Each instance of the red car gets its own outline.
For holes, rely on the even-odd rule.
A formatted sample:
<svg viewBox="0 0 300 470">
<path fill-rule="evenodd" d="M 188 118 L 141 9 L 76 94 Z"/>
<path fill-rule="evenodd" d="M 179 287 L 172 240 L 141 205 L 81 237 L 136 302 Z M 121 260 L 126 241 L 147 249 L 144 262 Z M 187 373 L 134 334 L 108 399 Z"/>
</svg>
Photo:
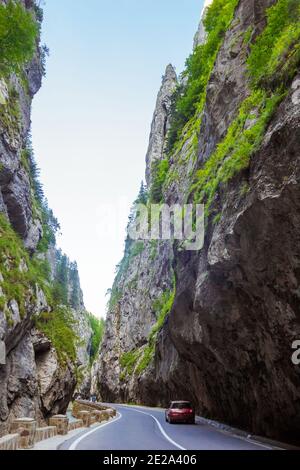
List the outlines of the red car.
<svg viewBox="0 0 300 470">
<path fill-rule="evenodd" d="M 182 423 L 195 424 L 195 411 L 192 406 L 190 402 L 184 401 L 171 402 L 168 410 L 166 410 L 165 417 L 167 422 L 171 424 L 178 423 Z"/>
</svg>

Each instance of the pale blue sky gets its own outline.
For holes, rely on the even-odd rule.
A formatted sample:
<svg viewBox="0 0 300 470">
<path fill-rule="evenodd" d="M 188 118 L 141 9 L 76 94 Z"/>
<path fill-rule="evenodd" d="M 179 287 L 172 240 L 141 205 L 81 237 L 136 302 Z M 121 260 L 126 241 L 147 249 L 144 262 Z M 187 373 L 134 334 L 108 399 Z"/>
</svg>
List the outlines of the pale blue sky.
<svg viewBox="0 0 300 470">
<path fill-rule="evenodd" d="M 104 294 L 111 287 L 114 277 L 115 266 L 122 258 L 125 230 L 130 204 L 135 198 L 145 171 L 145 157 L 148 141 L 151 121 L 157 94 L 166 65 L 171 62 L 175 65 L 178 72 L 182 71 L 185 60 L 192 50 L 193 37 L 197 28 L 203 4 L 203 0 L 47 0 L 45 7 L 45 19 L 43 29 L 43 41 L 49 46 L 51 53 L 47 66 L 47 76 L 39 93 L 34 100 L 32 124 L 33 142 L 38 163 L 41 169 L 41 177 L 49 203 L 61 223 L 62 234 L 57 243 L 70 257 L 78 262 L 86 307 L 97 316 L 104 316 L 107 299 Z M 114 223 L 109 224 L 108 212 L 112 213 Z"/>
</svg>

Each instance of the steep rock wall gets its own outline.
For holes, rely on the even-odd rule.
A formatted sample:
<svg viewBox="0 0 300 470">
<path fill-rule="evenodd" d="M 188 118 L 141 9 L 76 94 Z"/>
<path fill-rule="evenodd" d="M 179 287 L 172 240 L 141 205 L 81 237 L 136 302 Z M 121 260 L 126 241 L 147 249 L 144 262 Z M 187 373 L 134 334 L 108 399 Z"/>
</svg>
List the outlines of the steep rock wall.
<svg viewBox="0 0 300 470">
<path fill-rule="evenodd" d="M 152 245 L 147 241 L 137 264 L 136 260 L 130 262 L 124 274 L 116 279 L 115 288 L 119 294 L 109 311 L 106 333 L 96 372 L 99 396 L 107 401 L 120 400 L 165 406 L 170 399 L 192 399 L 199 413 L 270 437 L 300 442 L 299 401 L 300 370 L 291 362 L 292 342 L 300 337 L 299 308 L 299 201 L 300 79 L 295 68 L 288 81 L 285 96 L 267 123 L 262 139 L 246 165 L 225 183 L 221 183 L 210 205 L 204 248 L 199 252 L 179 251 L 177 244 L 163 243 L 164 248 L 151 257 Z M 164 186 L 164 200 L 169 203 L 193 201 L 191 189 L 198 172 L 216 151 L 218 143 L 224 141 L 244 102 L 252 92 L 246 61 L 252 46 L 267 25 L 267 8 L 277 4 L 276 0 L 240 0 L 216 58 L 206 89 L 205 104 L 199 112 L 197 134 L 184 130 L 179 144 L 169 159 L 170 167 Z M 157 321 L 153 299 L 161 299 L 161 292 L 170 287 L 175 275 L 175 292 L 173 305 L 155 337 L 155 350 L 147 362 L 140 349 L 151 346 L 151 332 Z M 135 275 L 139 280 L 136 290 L 128 293 L 123 286 Z M 253 116 L 244 122 L 244 130 L 250 129 L 259 119 L 258 111 L 254 109 Z M 147 269 L 156 271 L 151 278 L 140 277 Z M 167 264 L 169 268 L 163 277 L 159 270 Z"/>
<path fill-rule="evenodd" d="M 49 286 L 48 271 L 51 279 L 55 279 L 57 266 L 57 249 L 52 246 L 45 248 L 44 241 L 49 232 L 41 206 L 37 201 L 37 192 L 36 183 L 28 154 L 28 137 L 30 132 L 32 99 L 41 86 L 44 69 L 44 53 L 37 36 L 35 53 L 29 63 L 24 64 L 18 72 L 3 73 L 1 60 L 0 97 L 0 341 L 6 357 L 0 363 L 0 436 L 7 433 L 12 419 L 20 417 L 34 417 L 42 423 L 51 414 L 65 412 L 77 384 L 77 368 L 88 364 L 91 333 L 83 302 L 77 270 L 74 277 L 66 280 L 70 299 L 74 288 L 74 282 L 77 282 L 78 300 L 72 299 L 73 314 L 78 323 L 76 330 L 83 342 L 78 348 L 76 362 L 60 363 L 56 350 L 48 339 L 34 328 L 35 319 L 42 314 L 51 312 L 48 295 Z M 33 0 L 20 1 L 32 15 L 40 28 L 42 12 Z M 5 0 L 0 4 L 9 4 Z"/>
</svg>

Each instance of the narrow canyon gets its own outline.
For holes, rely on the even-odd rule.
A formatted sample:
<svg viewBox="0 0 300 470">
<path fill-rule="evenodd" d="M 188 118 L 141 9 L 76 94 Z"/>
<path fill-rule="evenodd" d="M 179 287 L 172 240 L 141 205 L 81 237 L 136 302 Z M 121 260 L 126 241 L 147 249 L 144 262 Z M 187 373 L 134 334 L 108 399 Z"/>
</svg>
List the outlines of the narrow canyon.
<svg viewBox="0 0 300 470">
<path fill-rule="evenodd" d="M 300 0 L 207 0 L 185 69 L 179 76 L 172 64 L 167 65 L 157 97 L 146 158 L 146 184 L 142 185 L 128 222 L 128 231 L 135 220 L 137 203 L 163 205 L 205 204 L 205 238 L 202 250 L 185 250 L 177 240 L 133 240 L 126 237 L 124 256 L 118 268 L 109 301 L 104 337 L 99 351 L 94 345 L 96 320 L 86 310 L 77 266 L 57 246 L 55 237 L 60 228 L 43 192 L 30 138 L 32 100 L 42 85 L 47 52 L 40 39 L 43 11 L 34 0 L 7 1 L 0 0 L 0 13 L 20 14 L 15 32 L 22 40 L 21 54 L 17 42 L 3 56 L 0 69 L 0 352 L 0 437 L 8 433 L 10 425 L 16 417 L 33 417 L 44 424 L 51 415 L 65 413 L 74 396 L 89 398 L 92 394 L 104 403 L 129 403 L 166 407 L 171 400 L 190 399 L 199 415 L 246 430 L 250 433 L 293 443 L 300 443 L 300 366 L 292 363 L 293 343 L 300 339 L 300 70 Z"/>
</svg>

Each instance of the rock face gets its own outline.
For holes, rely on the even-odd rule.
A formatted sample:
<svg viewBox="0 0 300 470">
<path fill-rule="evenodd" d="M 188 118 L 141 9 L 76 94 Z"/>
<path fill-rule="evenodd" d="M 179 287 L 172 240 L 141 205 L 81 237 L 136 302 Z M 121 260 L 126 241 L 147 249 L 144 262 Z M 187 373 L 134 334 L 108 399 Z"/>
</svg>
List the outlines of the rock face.
<svg viewBox="0 0 300 470">
<path fill-rule="evenodd" d="M 163 77 L 162 85 L 157 98 L 157 101 L 152 123 L 149 145 L 146 157 L 146 179 L 149 186 L 151 183 L 151 168 L 154 161 L 162 159 L 166 141 L 166 136 L 169 129 L 169 113 L 171 105 L 171 98 L 177 84 L 177 78 L 176 73 L 172 65 L 170 63 L 166 69 L 165 75 Z"/>
<path fill-rule="evenodd" d="M 29 255 L 38 259 L 48 258 L 51 271 L 51 278 L 55 279 L 57 267 L 57 249 L 52 245 L 46 256 L 37 249 L 46 229 L 42 222 L 42 216 L 34 201 L 34 185 L 26 157 L 26 152 L 30 127 L 31 105 L 34 94 L 40 89 L 43 74 L 42 51 L 38 45 L 33 59 L 24 69 L 21 76 L 13 74 L 0 80 L 0 214 L 1 220 L 0 235 L 1 239 L 0 266 L 0 340 L 5 353 L 5 360 L 0 363 L 0 436 L 7 433 L 13 419 L 22 417 L 35 418 L 42 424 L 49 415 L 65 412 L 77 384 L 76 367 L 86 367 L 89 361 L 89 347 L 91 333 L 83 302 L 77 269 L 73 269 L 67 279 L 68 301 L 72 302 L 73 314 L 78 323 L 78 335 L 84 340 L 77 352 L 77 363 L 62 365 L 58 360 L 57 354 L 50 341 L 33 328 L 34 318 L 50 310 L 45 293 L 28 273 L 29 267 Z M 21 3 L 38 18 L 40 12 L 34 1 L 26 0 Z M 9 240 L 13 237 L 4 224 L 6 218 L 20 238 L 12 244 Z M 73 294 L 74 290 L 78 293 L 77 298 Z"/>
<path fill-rule="evenodd" d="M 207 10 L 207 8 L 211 5 L 213 0 L 205 0 L 204 6 L 202 11 L 198 29 L 195 35 L 194 40 L 194 49 L 198 46 L 204 43 L 206 39 L 206 33 L 205 28 L 203 23 L 203 19 Z"/>
<path fill-rule="evenodd" d="M 300 245 L 299 241 L 300 203 L 299 145 L 300 139 L 300 76 L 298 72 L 289 85 L 286 95 L 269 122 L 262 143 L 252 156 L 248 168 L 238 174 L 219 190 L 215 203 L 217 219 L 207 225 L 204 248 L 198 252 L 180 251 L 176 243 L 161 242 L 154 254 L 151 242 L 144 242 L 144 250 L 130 260 L 125 271 L 117 276 L 113 292 L 119 292 L 108 313 L 107 328 L 98 364 L 94 369 L 94 389 L 97 383 L 99 397 L 106 401 L 128 401 L 165 407 L 170 399 L 192 399 L 199 414 L 274 438 L 300 443 L 300 369 L 291 362 L 293 341 L 300 338 L 299 296 L 299 275 Z M 189 155 L 189 138 L 185 139 L 181 149 L 171 157 L 171 171 L 177 176 L 164 185 L 164 198 L 169 204 L 187 200 L 196 172 L 209 158 L 237 115 L 240 105 L 250 93 L 246 65 L 249 48 L 243 37 L 250 28 L 254 37 L 261 33 L 266 24 L 266 9 L 277 2 L 270 0 L 257 1 L 239 0 L 234 18 L 218 53 L 208 85 L 195 158 Z M 154 299 L 161 299 L 161 293 L 171 288 L 174 275 L 176 288 L 173 305 L 155 337 L 155 351 L 151 360 L 146 362 L 146 367 L 139 367 L 142 355 L 141 350 L 151 344 L 149 334 L 157 324 Z M 155 138 L 152 133 L 147 160 L 147 173 L 149 182 L 151 143 Z M 161 142 L 162 128 L 158 126 L 159 149 L 164 149 L 165 141 Z"/>
<path fill-rule="evenodd" d="M 1 95 L 6 98 L 1 110 L 0 151 L 1 172 L 0 177 L 0 202 L 1 212 L 7 213 L 11 224 L 24 241 L 27 247 L 34 250 L 39 242 L 41 231 L 41 225 L 34 215 L 31 202 L 31 187 L 28 174 L 21 162 L 21 155 L 30 130 L 31 122 L 30 117 L 31 103 L 34 95 L 41 87 L 43 72 L 41 60 L 42 51 L 38 48 L 34 58 L 24 71 L 24 75 L 28 83 L 28 87 L 14 75 L 7 81 L 1 79 Z M 34 1 L 23 1 L 23 3 L 30 11 L 34 11 Z M 2 0 L 1 3 L 7 3 Z M 12 94 L 9 90 L 13 90 Z"/>
<path fill-rule="evenodd" d="M 76 387 L 80 387 L 78 371 L 81 371 L 82 381 L 89 380 L 89 351 L 92 332 L 83 302 L 81 293 L 79 304 L 73 306 L 72 313 L 76 323 L 75 330 L 80 340 L 76 353 L 76 363 L 69 361 L 65 364 L 61 364 L 55 349 L 50 340 L 33 326 L 33 318 L 41 313 L 48 312 L 50 308 L 43 292 L 38 289 L 36 295 L 35 303 L 27 306 L 25 319 L 21 319 L 17 302 L 11 301 L 11 311 L 16 311 L 13 317 L 13 324 L 8 323 L 4 315 L 0 314 L 0 338 L 4 341 L 6 356 L 5 364 L 0 366 L 0 434 L 3 435 L 9 432 L 11 422 L 16 418 L 23 417 L 35 418 L 41 425 L 45 425 L 47 419 L 54 414 L 65 413 L 75 391 Z M 85 386 L 85 394 L 89 397 L 89 381 Z"/>
<path fill-rule="evenodd" d="M 76 380 L 72 366 L 68 363 L 64 368 L 60 365 L 55 351 L 48 339 L 36 331 L 32 332 L 35 359 L 37 380 L 39 388 L 38 393 L 40 397 L 40 407 L 44 418 L 65 412 L 72 397 L 76 384 Z"/>
<path fill-rule="evenodd" d="M 66 260 L 65 278 L 67 295 L 67 304 L 71 306 L 74 319 L 76 322 L 76 333 L 81 340 L 79 345 L 77 348 L 77 354 L 78 366 L 84 368 L 88 366 L 90 358 L 91 341 L 92 337 L 92 331 L 84 303 L 83 294 L 80 283 L 80 279 L 76 262 L 71 264 L 66 256 L 52 244 L 47 251 L 45 256 L 50 268 L 52 282 L 58 277 L 62 258 Z"/>
<path fill-rule="evenodd" d="M 171 263 L 172 257 L 171 246 L 167 243 L 160 243 L 154 248 L 145 243 L 143 251 L 132 259 L 128 269 L 122 273 L 115 286 L 118 292 L 122 292 L 122 299 L 113 303 L 107 317 L 106 324 L 106 332 L 102 347 L 102 359 L 100 363 L 100 368 L 96 372 L 101 382 L 101 393 L 103 397 L 118 400 L 131 401 L 130 397 L 135 396 L 135 389 L 137 385 L 135 376 L 122 377 L 122 368 L 119 360 L 123 353 L 134 350 L 142 349 L 147 343 L 147 339 L 156 321 L 154 303 L 163 292 L 172 287 Z"/>
</svg>

